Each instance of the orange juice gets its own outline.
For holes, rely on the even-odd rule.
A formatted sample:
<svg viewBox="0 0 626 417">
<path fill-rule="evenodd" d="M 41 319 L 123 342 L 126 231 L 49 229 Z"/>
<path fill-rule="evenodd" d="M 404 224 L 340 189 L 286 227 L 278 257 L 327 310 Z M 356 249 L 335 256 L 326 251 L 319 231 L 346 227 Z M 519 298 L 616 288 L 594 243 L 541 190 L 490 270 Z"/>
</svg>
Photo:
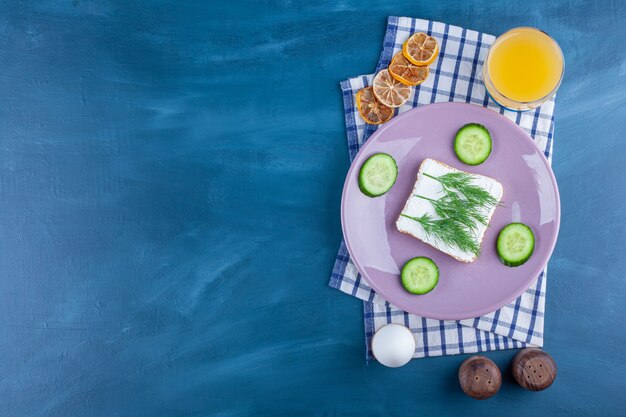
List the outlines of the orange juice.
<svg viewBox="0 0 626 417">
<path fill-rule="evenodd" d="M 557 43 L 545 33 L 535 28 L 522 27 L 510 30 L 498 38 L 490 48 L 483 70 L 483 74 L 486 87 L 492 98 L 502 106 L 516 110 L 525 110 L 536 107 L 551 97 L 559 86 L 562 77 L 564 66 L 562 53 Z"/>
</svg>

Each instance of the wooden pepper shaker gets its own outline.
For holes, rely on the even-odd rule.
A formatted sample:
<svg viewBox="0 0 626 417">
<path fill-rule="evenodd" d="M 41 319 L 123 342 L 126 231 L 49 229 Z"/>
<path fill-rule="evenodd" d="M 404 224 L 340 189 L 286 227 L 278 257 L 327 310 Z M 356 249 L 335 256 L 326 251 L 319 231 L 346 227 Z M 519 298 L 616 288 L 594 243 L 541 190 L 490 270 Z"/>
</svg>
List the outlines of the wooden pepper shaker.
<svg viewBox="0 0 626 417">
<path fill-rule="evenodd" d="M 458 376 L 461 387 L 464 393 L 473 398 L 481 400 L 489 398 L 497 393 L 500 389 L 502 380 L 500 371 L 497 365 L 489 359 L 483 356 L 476 355 L 465 360 L 461 365 L 459 369 Z"/>
<path fill-rule="evenodd" d="M 554 381 L 556 377 L 557 371 L 556 363 L 550 355 L 538 348 L 526 348 L 518 352 L 514 358 L 511 365 L 513 375 L 518 384 L 524 388 L 533 391 L 539 391 L 548 388 Z"/>
</svg>

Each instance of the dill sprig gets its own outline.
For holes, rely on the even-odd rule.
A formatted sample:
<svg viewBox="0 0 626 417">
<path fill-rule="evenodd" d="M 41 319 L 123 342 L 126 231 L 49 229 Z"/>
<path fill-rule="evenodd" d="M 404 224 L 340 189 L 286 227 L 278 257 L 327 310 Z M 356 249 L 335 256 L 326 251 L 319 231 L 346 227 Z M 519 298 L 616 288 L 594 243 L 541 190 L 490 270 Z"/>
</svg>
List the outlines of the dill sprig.
<svg viewBox="0 0 626 417">
<path fill-rule="evenodd" d="M 451 172 L 438 177 L 432 176 L 424 172 L 424 175 L 439 182 L 445 191 L 451 191 L 460 193 L 465 198 L 466 202 L 474 207 L 489 207 L 496 206 L 497 200 L 483 188 L 472 183 L 474 177 L 470 174 L 462 172 Z"/>
<path fill-rule="evenodd" d="M 433 199 L 419 195 L 415 196 L 428 201 L 431 202 L 438 216 L 442 218 L 451 218 L 473 230 L 477 229 L 477 222 L 487 225 L 488 221 L 487 217 L 479 210 L 471 204 L 469 204 L 465 199 L 460 197 L 458 193 L 449 191 L 440 199 Z"/>
<path fill-rule="evenodd" d="M 426 214 L 419 217 L 413 217 L 402 214 L 402 216 L 419 222 L 427 235 L 434 237 L 449 246 L 456 247 L 465 252 L 470 252 L 476 255 L 480 254 L 480 247 L 474 239 L 474 233 L 477 229 L 479 224 L 488 225 L 488 218 L 482 213 L 496 206 L 499 202 L 484 189 L 472 183 L 474 177 L 470 174 L 459 172 L 452 172 L 438 177 L 424 173 L 424 175 L 437 181 L 441 184 L 444 195 L 438 199 L 434 199 L 419 195 L 416 197 L 429 201 L 432 205 L 439 219 L 435 219 Z"/>
<path fill-rule="evenodd" d="M 458 222 L 451 218 L 434 219 L 427 214 L 418 217 L 414 217 L 403 214 L 400 215 L 420 223 L 426 234 L 436 238 L 449 246 L 455 246 L 465 252 L 470 252 L 479 256 L 480 251 L 480 247 L 468 232 L 467 228 Z"/>
</svg>

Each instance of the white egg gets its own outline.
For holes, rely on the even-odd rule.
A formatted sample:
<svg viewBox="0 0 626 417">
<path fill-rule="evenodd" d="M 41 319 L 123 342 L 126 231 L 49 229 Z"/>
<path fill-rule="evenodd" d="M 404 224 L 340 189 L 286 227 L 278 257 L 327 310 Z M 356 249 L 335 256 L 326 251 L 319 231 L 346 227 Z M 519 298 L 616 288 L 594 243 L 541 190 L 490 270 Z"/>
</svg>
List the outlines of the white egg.
<svg viewBox="0 0 626 417">
<path fill-rule="evenodd" d="M 399 367 L 404 365 L 410 361 L 415 351 L 415 340 L 411 332 L 407 327 L 397 324 L 388 324 L 377 331 L 372 339 L 371 345 L 372 353 L 378 362 L 388 367 Z"/>
</svg>

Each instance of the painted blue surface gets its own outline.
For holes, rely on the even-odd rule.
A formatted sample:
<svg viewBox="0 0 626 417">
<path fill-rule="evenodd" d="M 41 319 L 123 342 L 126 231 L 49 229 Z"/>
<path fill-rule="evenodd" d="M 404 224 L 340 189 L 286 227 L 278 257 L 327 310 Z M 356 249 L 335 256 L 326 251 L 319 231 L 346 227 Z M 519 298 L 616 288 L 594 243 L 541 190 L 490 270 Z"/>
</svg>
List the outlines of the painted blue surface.
<svg viewBox="0 0 626 417">
<path fill-rule="evenodd" d="M 452 415 L 480 416 L 539 415 L 606 416 L 626 415 L 626 301 L 625 212 L 626 62 L 623 41 L 626 13 L 623 1 L 518 2 L 317 1 L 313 2 L 76 2 L 3 2 L 0 21 L 0 416 L 37 416 Z M 463 356 L 417 360 L 396 371 L 364 362 L 361 303 L 326 286 L 341 234 L 339 215 L 340 191 L 348 165 L 338 81 L 375 69 L 387 15 L 396 14 L 439 20 L 494 34 L 519 25 L 533 25 L 550 32 L 562 45 L 566 59 L 566 75 L 558 97 L 554 167 L 560 186 L 563 208 L 562 232 L 550 266 L 545 347 L 559 363 L 556 385 L 541 393 L 529 393 L 515 386 L 508 375 L 500 393 L 486 402 L 471 401 L 459 391 L 455 374 Z M 504 370 L 515 351 L 489 354 Z"/>
</svg>

